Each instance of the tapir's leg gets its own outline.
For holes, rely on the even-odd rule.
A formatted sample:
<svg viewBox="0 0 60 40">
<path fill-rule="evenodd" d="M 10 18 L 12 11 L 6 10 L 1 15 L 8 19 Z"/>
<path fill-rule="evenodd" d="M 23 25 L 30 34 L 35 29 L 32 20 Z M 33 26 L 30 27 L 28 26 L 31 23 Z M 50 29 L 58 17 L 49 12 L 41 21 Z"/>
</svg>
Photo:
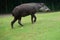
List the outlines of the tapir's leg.
<svg viewBox="0 0 60 40">
<path fill-rule="evenodd" d="M 13 28 L 13 25 L 17 20 L 15 17 L 11 23 L 11 27 Z"/>
<path fill-rule="evenodd" d="M 18 25 L 19 23 L 22 27 L 23 25 L 21 23 L 21 18 L 22 17 L 18 18 Z"/>
<path fill-rule="evenodd" d="M 37 16 L 33 15 L 34 19 L 34 22 L 36 22 L 36 17 Z"/>
<path fill-rule="evenodd" d="M 33 13 L 31 16 L 31 19 L 32 23 L 36 22 L 36 17 Z"/>
<path fill-rule="evenodd" d="M 31 21 L 33 24 L 33 15 L 31 15 Z"/>
</svg>

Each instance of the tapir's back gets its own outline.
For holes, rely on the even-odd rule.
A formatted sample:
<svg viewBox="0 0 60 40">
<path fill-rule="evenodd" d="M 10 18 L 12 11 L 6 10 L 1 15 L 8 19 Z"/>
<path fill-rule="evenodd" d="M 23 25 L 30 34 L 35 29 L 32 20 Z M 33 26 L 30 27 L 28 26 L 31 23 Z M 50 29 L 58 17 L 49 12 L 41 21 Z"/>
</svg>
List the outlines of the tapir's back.
<svg viewBox="0 0 60 40">
<path fill-rule="evenodd" d="M 35 3 L 25 3 L 27 4 L 22 4 L 18 6 L 15 7 L 13 11 L 13 14 L 17 16 L 18 15 L 24 16 L 22 15 L 24 14 L 25 15 L 29 13 L 30 14 L 34 12 L 35 13 L 36 12 L 36 8 L 37 4 Z"/>
</svg>

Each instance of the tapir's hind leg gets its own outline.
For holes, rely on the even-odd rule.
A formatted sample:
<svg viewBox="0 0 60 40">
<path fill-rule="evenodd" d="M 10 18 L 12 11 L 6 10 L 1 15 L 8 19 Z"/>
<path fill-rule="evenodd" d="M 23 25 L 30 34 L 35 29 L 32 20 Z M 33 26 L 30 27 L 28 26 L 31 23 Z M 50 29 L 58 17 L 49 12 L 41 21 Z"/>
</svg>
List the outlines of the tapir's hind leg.
<svg viewBox="0 0 60 40">
<path fill-rule="evenodd" d="M 21 18 L 22 17 L 18 18 L 18 25 L 19 23 L 22 27 L 23 25 L 21 23 Z"/>
<path fill-rule="evenodd" d="M 13 28 L 13 24 L 17 21 L 17 17 L 16 19 L 15 17 L 11 23 L 11 27 Z"/>
<path fill-rule="evenodd" d="M 31 15 L 31 21 L 33 24 L 33 15 Z"/>
</svg>

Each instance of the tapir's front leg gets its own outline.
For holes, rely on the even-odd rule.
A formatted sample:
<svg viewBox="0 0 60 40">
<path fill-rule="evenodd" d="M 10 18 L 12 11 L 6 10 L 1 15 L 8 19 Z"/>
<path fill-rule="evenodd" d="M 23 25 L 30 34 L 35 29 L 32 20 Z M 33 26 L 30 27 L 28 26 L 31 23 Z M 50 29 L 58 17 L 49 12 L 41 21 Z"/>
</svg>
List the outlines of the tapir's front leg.
<svg viewBox="0 0 60 40">
<path fill-rule="evenodd" d="M 33 15 L 34 19 L 34 22 L 36 22 L 36 17 L 37 16 Z"/>
</svg>

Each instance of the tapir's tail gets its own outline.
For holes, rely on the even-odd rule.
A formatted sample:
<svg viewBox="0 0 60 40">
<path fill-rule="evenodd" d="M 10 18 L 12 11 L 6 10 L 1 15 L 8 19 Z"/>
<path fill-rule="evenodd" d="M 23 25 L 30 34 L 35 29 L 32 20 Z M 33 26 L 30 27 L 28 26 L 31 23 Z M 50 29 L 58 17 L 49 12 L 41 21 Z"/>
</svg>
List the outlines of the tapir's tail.
<svg viewBox="0 0 60 40">
<path fill-rule="evenodd" d="M 13 16 L 14 16 L 13 12 L 12 15 Z"/>
</svg>

